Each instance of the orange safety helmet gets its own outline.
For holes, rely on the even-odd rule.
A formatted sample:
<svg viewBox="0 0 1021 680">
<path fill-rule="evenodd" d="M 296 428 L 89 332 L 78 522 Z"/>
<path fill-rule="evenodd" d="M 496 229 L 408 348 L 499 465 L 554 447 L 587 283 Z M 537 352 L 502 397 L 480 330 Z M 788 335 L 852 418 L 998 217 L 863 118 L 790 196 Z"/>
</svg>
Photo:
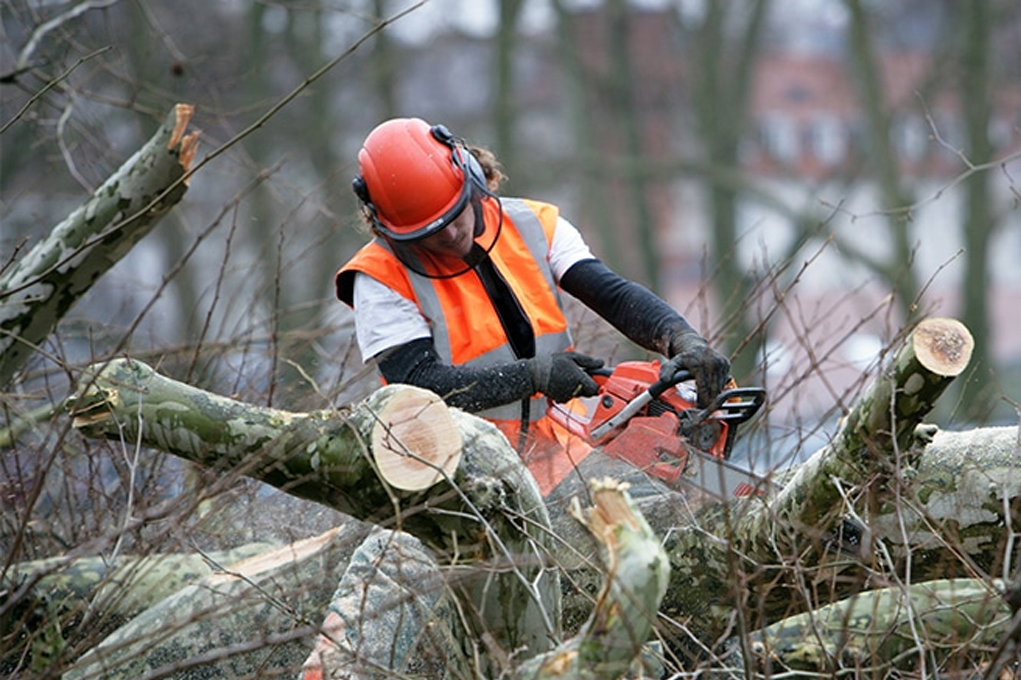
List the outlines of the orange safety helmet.
<svg viewBox="0 0 1021 680">
<path fill-rule="evenodd" d="M 443 229 L 465 209 L 474 196 L 488 193 L 483 169 L 469 150 L 442 125 L 432 126 L 419 118 L 398 118 L 381 123 L 367 136 L 358 155 L 360 174 L 352 183 L 354 191 L 366 208 L 375 226 L 389 239 L 406 242 L 424 238 Z"/>
</svg>

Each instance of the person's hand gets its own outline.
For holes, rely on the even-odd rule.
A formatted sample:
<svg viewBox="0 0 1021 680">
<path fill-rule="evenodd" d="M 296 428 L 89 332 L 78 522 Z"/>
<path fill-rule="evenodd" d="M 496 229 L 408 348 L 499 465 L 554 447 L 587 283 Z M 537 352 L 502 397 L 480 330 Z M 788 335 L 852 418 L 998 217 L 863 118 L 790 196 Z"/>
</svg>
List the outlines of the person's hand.
<svg viewBox="0 0 1021 680">
<path fill-rule="evenodd" d="M 661 365 L 660 380 L 670 380 L 682 368 L 690 372 L 695 379 L 697 392 L 697 406 L 704 409 L 725 387 L 730 378 L 730 363 L 727 358 L 710 348 L 707 342 L 695 330 L 676 331 L 671 338 L 669 350 L 670 359 Z"/>
<path fill-rule="evenodd" d="M 549 355 L 542 355 L 528 360 L 531 375 L 535 391 L 544 394 L 556 402 L 565 402 L 577 396 L 594 396 L 598 391 L 598 386 L 587 371 L 601 368 L 604 362 L 600 359 L 573 352 L 559 352 Z"/>
</svg>

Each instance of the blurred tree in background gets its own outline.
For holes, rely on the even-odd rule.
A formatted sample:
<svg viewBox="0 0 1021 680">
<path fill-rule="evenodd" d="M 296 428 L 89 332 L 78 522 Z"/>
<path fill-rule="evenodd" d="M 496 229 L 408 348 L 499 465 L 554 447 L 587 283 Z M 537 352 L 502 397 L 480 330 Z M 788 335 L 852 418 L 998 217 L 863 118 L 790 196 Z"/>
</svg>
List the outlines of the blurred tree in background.
<svg viewBox="0 0 1021 680">
<path fill-rule="evenodd" d="M 4 253 L 12 253 L 38 237 L 147 134 L 139 121 L 158 118 L 174 100 L 194 102 L 209 162 L 200 170 L 187 205 L 91 294 L 61 337 L 70 364 L 102 349 L 102 334 L 114 335 L 138 314 L 135 349 L 175 348 L 190 374 L 205 375 L 218 347 L 258 354 L 235 387 L 249 382 L 273 401 L 280 385 L 305 383 L 289 361 L 332 383 L 368 384 L 345 336 L 346 311 L 331 299 L 331 272 L 363 241 L 348 185 L 359 141 L 376 122 L 394 115 L 420 115 L 496 149 L 510 175 L 509 192 L 557 201 L 612 267 L 668 296 L 699 328 L 735 353 L 735 374 L 744 381 L 761 380 L 778 342 L 792 344 L 779 292 L 799 280 L 798 294 L 821 299 L 831 293 L 801 280 L 801 261 L 836 260 L 894 298 L 894 320 L 869 331 L 887 343 L 898 325 L 935 305 L 924 295 L 938 268 L 915 257 L 927 237 L 945 234 L 960 241 L 964 272 L 948 313 L 959 309 L 976 335 L 980 369 L 972 382 L 987 392 L 983 401 L 969 393 L 969 418 L 987 418 L 999 392 L 990 376 L 996 327 L 988 297 L 1000 288 L 989 251 L 1012 218 L 1009 154 L 1018 147 L 1017 122 L 1003 118 L 1021 87 L 1011 64 L 1020 13 L 1010 2 L 889 3 L 881 7 L 850 0 L 807 3 L 754 0 L 633 6 L 621 0 L 602 3 L 430 0 L 426 2 L 134 3 L 116 1 L 40 4 L 16 1 L 4 4 L 2 180 Z M 826 90 L 784 93 L 784 108 L 771 111 L 762 94 L 783 70 L 774 56 L 793 54 L 835 63 L 854 98 L 854 112 L 812 105 Z M 922 122 L 927 156 L 941 156 L 940 167 L 909 168 L 899 133 L 908 119 Z M 956 235 L 919 229 L 926 205 L 961 201 Z M 805 149 L 836 135 L 846 150 L 820 174 L 805 165 Z M 880 243 L 862 239 L 860 225 L 879 214 L 885 222 Z M 817 121 L 836 116 L 844 129 L 829 133 Z M 804 147 L 786 158 L 783 144 Z M 910 55 L 910 68 L 889 55 Z M 337 64 L 305 83 L 334 58 Z M 336 369 L 350 357 L 344 377 Z"/>
<path fill-rule="evenodd" d="M 737 380 L 769 388 L 765 444 L 749 435 L 746 447 L 795 458 L 816 429 L 825 435 L 912 320 L 931 314 L 960 316 L 975 337 L 974 361 L 964 389 L 941 406 L 940 421 L 954 425 L 1015 418 L 1021 375 L 1021 237 L 1018 177 L 1021 136 L 1021 5 L 1011 0 L 830 0 L 606 1 L 534 0 L 311 0 L 296 2 L 86 0 L 66 2 L 5 1 L 0 11 L 0 273 L 13 265 L 145 141 L 175 102 L 194 103 L 202 144 L 185 200 L 88 292 L 14 380 L 0 387 L 0 429 L 66 397 L 80 367 L 118 353 L 134 356 L 185 382 L 247 401 L 300 411 L 351 403 L 379 384 L 354 347 L 351 314 L 333 297 L 332 274 L 365 240 L 350 187 L 360 142 L 374 125 L 391 116 L 423 116 L 497 152 L 509 176 L 508 193 L 556 202 L 611 267 L 663 294 L 705 334 L 733 354 Z M 49 556 L 96 540 L 96 553 L 218 545 L 240 539 L 237 531 L 205 522 L 215 490 L 237 514 L 248 538 L 305 536 L 338 517 L 288 513 L 245 515 L 242 499 L 265 507 L 267 490 L 243 483 L 183 484 L 179 461 L 79 440 L 58 418 L 0 454 L 0 542 L 9 560 Z M 576 338 L 581 348 L 617 361 L 639 353 L 578 310 Z"/>
</svg>

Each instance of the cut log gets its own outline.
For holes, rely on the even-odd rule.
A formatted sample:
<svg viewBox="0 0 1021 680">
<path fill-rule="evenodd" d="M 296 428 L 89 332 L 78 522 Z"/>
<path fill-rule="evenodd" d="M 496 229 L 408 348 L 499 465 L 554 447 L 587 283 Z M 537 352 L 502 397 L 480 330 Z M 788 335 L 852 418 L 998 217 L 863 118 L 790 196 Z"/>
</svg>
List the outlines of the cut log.
<svg viewBox="0 0 1021 680">
<path fill-rule="evenodd" d="M 376 474 L 379 466 L 365 446 L 393 399 L 415 401 L 406 395 L 425 391 L 405 385 L 386 385 L 359 404 L 345 410 L 295 413 L 241 403 L 165 378 L 140 362 L 120 359 L 92 367 L 82 378 L 80 389 L 68 403 L 73 425 L 88 436 L 118 439 L 125 437 L 216 469 L 244 473 L 299 497 L 321 503 L 373 524 L 409 532 L 435 551 L 441 564 L 467 565 L 458 584 L 477 637 L 486 636 L 509 653 L 522 647 L 536 653 L 545 651 L 560 634 L 560 592 L 557 574 L 547 568 L 553 539 L 548 514 L 533 478 L 495 425 L 451 408 L 448 413 L 459 431 L 463 454 L 454 474 L 423 490 L 402 490 L 387 483 Z M 411 442 L 402 441 L 400 448 L 422 458 Z"/>
<path fill-rule="evenodd" d="M 397 393 L 381 410 L 372 432 L 370 449 L 383 480 L 395 488 L 406 491 L 419 491 L 429 488 L 443 479 L 452 477 L 459 464 L 462 450 L 461 434 L 452 416 L 440 397 L 428 391 L 408 389 Z"/>
<path fill-rule="evenodd" d="M 895 485 L 890 484 L 898 466 L 907 462 L 901 457 L 914 449 L 914 433 L 953 379 L 963 371 L 970 359 L 973 341 L 966 327 L 954 319 L 932 318 L 919 322 L 890 363 L 849 411 L 833 442 L 800 467 L 794 478 L 770 504 L 769 512 L 792 526 L 815 527 L 829 523 L 846 511 L 845 498 L 867 489 L 875 493 L 874 500 L 888 498 Z"/>
<path fill-rule="evenodd" d="M 177 104 L 151 139 L 98 188 L 89 199 L 58 225 L 13 266 L 0 275 L 0 388 L 6 384 L 51 333 L 68 310 L 99 278 L 133 248 L 183 196 L 187 188 L 187 175 L 197 150 L 198 132 L 187 133 L 187 126 L 193 114 L 193 106 Z"/>
<path fill-rule="evenodd" d="M 400 518 L 402 529 L 417 535 L 431 547 L 450 554 L 477 547 L 462 542 L 479 533 L 478 518 L 462 518 L 463 525 L 446 513 L 464 513 L 463 497 L 444 479 L 425 489 L 406 490 L 384 482 L 377 473 L 379 469 L 395 467 L 384 461 L 397 450 L 408 460 L 426 461 L 441 453 L 437 465 L 448 467 L 457 457 L 437 445 L 435 437 L 398 439 L 397 435 L 417 434 L 407 413 L 429 407 L 428 416 L 449 421 L 435 432 L 450 431 L 451 422 L 458 433 L 453 440 L 487 453 L 456 469 L 458 488 L 469 488 L 471 484 L 508 483 L 534 486 L 515 454 L 502 452 L 507 442 L 492 425 L 479 419 L 461 420 L 429 391 L 406 385 L 389 385 L 373 393 L 367 400 L 349 409 L 298 413 L 252 405 L 209 393 L 162 376 L 140 361 L 118 359 L 91 367 L 82 377 L 80 391 L 67 402 L 73 426 L 87 436 L 113 438 L 141 436 L 143 444 L 219 470 L 241 473 L 270 484 L 293 495 L 332 507 L 356 518 L 389 527 Z M 481 513 L 499 506 L 500 496 L 478 498 Z M 375 438 L 383 443 L 383 465 L 369 446 Z M 544 511 L 535 489 L 530 512 Z M 460 535 L 456 544 L 450 533 L 456 530 Z M 436 469 L 423 464 L 432 475 Z"/>
<path fill-rule="evenodd" d="M 972 338 L 962 323 L 949 319 L 928 319 L 919 323 L 888 365 L 850 410 L 831 443 L 811 456 L 773 497 L 700 506 L 676 524 L 665 540 L 671 559 L 673 577 L 663 610 L 687 627 L 684 636 L 713 640 L 730 626 L 737 607 L 751 608 L 761 626 L 797 612 L 811 610 L 820 604 L 812 596 L 835 594 L 828 588 L 810 594 L 788 579 L 801 569 L 829 565 L 828 569 L 815 572 L 819 580 L 832 580 L 837 572 L 857 569 L 870 556 L 853 554 L 858 547 L 852 537 L 839 547 L 836 542 L 846 514 L 862 515 L 896 494 L 898 470 L 908 462 L 908 453 L 918 456 L 914 432 L 954 377 L 962 372 L 970 356 Z M 783 568 L 793 560 L 799 567 L 794 571 Z"/>
</svg>

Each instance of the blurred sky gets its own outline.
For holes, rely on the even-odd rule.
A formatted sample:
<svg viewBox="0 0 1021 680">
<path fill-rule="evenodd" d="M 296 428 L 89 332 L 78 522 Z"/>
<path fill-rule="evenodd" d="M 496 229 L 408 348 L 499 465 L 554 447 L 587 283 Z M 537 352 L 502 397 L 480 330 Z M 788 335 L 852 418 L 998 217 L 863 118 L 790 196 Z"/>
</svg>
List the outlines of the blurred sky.
<svg viewBox="0 0 1021 680">
<path fill-rule="evenodd" d="M 468 33 L 482 37 L 490 35 L 495 31 L 497 20 L 497 0 L 426 0 L 423 5 L 395 24 L 394 29 L 401 38 L 410 42 L 420 42 L 430 39 L 436 32 L 452 26 Z M 785 21 L 795 21 L 810 25 L 826 24 L 838 27 L 845 19 L 846 13 L 839 0 L 773 0 L 773 16 L 783 16 Z M 552 14 L 549 0 L 525 0 L 522 12 L 521 27 L 528 33 L 548 27 Z M 630 0 L 630 5 L 649 8 L 660 8 L 680 4 L 686 12 L 698 14 L 707 0 Z M 563 0 L 569 9 L 600 6 L 602 0 Z M 393 4 L 394 14 L 418 4 L 421 0 L 402 0 Z"/>
</svg>

